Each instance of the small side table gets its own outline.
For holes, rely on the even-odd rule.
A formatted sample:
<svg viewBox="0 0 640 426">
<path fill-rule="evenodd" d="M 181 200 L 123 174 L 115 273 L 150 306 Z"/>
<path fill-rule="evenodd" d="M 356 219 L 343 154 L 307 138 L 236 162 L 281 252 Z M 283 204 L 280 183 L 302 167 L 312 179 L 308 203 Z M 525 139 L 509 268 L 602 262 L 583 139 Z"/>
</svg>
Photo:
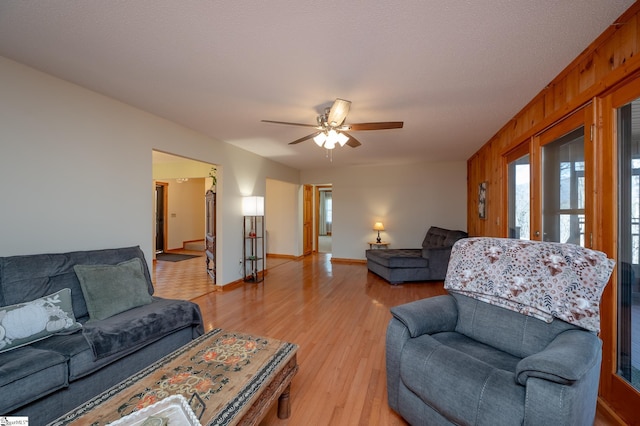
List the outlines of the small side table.
<svg viewBox="0 0 640 426">
<path fill-rule="evenodd" d="M 387 249 L 390 243 L 388 242 L 368 242 L 369 246 L 370 244 L 370 249 Z"/>
</svg>

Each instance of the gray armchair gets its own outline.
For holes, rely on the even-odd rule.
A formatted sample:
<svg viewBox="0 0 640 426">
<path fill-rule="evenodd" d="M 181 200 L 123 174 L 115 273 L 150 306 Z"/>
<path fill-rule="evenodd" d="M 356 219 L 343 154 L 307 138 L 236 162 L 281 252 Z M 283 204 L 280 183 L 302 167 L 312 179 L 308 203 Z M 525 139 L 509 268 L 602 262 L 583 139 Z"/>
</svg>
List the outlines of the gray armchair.
<svg viewBox="0 0 640 426">
<path fill-rule="evenodd" d="M 601 342 L 595 333 L 599 330 L 599 301 L 614 264 L 602 253 L 572 245 L 490 238 L 470 238 L 458 241 L 453 249 L 445 284 L 450 294 L 422 300 L 392 308 L 393 316 L 387 330 L 386 353 L 388 400 L 390 407 L 413 425 L 589 425 L 594 421 L 601 360 Z"/>
</svg>

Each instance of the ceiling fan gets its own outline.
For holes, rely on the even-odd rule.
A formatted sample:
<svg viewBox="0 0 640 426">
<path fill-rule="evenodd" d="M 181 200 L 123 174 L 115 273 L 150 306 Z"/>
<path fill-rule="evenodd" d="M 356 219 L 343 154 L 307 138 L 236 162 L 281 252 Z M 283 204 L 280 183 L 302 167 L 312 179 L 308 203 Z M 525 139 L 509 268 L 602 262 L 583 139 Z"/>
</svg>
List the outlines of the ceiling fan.
<svg viewBox="0 0 640 426">
<path fill-rule="evenodd" d="M 317 116 L 317 124 L 307 124 L 267 120 L 261 120 L 261 122 L 289 125 L 309 127 L 315 128 L 317 131 L 294 141 L 288 144 L 297 144 L 312 138 L 318 146 L 331 150 L 337 145 L 344 146 L 345 144 L 355 148 L 362 144 L 348 132 L 357 131 L 374 130 L 395 129 L 403 127 L 403 122 L 379 122 L 344 124 L 352 102 L 338 98 L 334 102 L 331 108 L 326 108 L 323 114 Z"/>
</svg>

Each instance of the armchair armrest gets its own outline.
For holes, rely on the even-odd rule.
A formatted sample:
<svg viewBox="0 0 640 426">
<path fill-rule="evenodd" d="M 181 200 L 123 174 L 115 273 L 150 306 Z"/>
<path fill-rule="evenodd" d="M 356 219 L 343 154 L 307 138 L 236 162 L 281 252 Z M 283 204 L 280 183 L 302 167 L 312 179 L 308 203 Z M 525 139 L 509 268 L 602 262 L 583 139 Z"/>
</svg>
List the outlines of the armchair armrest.
<svg viewBox="0 0 640 426">
<path fill-rule="evenodd" d="M 599 362 L 602 342 L 596 335 L 585 330 L 568 330 L 557 336 L 544 350 L 523 359 L 516 365 L 516 381 L 524 386 L 528 378 L 533 377 L 539 378 L 565 385 L 569 385 L 582 378 L 586 372 Z"/>
<path fill-rule="evenodd" d="M 412 302 L 391 308 L 392 315 L 404 325 L 412 338 L 425 334 L 430 334 L 447 331 L 453 331 L 457 323 L 457 315 L 458 317 L 457 305 L 454 298 L 449 295 L 442 295 Z"/>
</svg>

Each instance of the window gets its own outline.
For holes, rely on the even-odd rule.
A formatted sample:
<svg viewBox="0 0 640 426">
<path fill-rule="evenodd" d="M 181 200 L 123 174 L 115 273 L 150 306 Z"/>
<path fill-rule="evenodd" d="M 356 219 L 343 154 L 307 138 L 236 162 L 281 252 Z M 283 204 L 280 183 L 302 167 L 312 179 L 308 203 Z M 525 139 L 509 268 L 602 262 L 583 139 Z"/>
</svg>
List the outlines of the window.
<svg viewBox="0 0 640 426">
<path fill-rule="evenodd" d="M 509 193 L 508 200 L 508 206 L 509 210 L 508 215 L 509 227 L 508 234 L 509 238 L 513 238 L 526 240 L 530 240 L 530 155 L 526 154 L 508 163 L 508 189 Z"/>
</svg>

